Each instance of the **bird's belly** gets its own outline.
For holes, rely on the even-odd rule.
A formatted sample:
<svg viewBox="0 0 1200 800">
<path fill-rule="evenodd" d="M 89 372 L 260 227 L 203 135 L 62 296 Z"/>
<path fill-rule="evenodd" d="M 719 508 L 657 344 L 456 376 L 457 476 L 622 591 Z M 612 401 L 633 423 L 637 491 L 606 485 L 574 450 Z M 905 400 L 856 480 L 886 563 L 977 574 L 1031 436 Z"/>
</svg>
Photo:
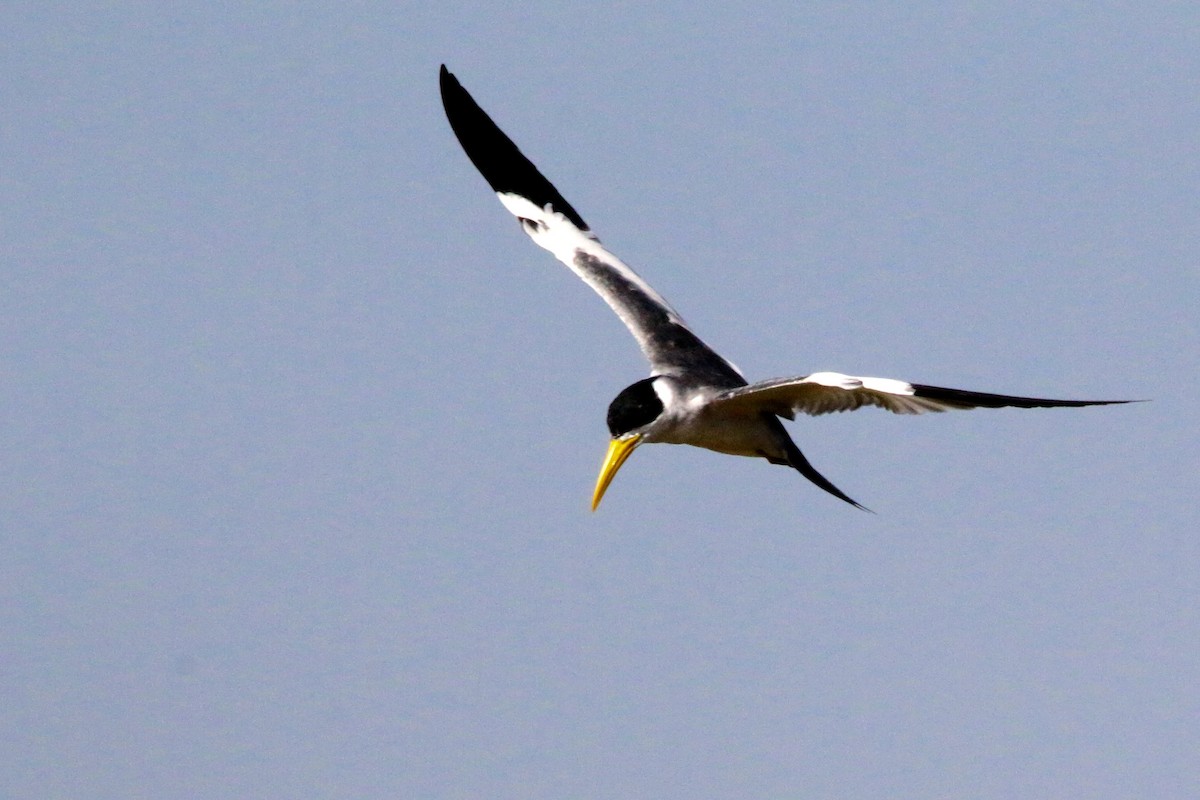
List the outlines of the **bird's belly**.
<svg viewBox="0 0 1200 800">
<path fill-rule="evenodd" d="M 718 416 L 702 414 L 686 420 L 666 431 L 658 441 L 696 446 L 725 454 L 752 457 L 776 458 L 785 456 L 784 446 L 778 439 L 777 433 L 759 416 Z"/>
</svg>

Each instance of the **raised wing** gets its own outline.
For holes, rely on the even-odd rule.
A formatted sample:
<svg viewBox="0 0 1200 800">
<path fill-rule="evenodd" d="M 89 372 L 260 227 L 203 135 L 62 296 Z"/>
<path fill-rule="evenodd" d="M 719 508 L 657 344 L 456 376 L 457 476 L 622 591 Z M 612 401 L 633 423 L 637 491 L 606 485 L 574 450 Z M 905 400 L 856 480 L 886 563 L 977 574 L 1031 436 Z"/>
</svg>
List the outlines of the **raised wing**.
<svg viewBox="0 0 1200 800">
<path fill-rule="evenodd" d="M 814 415 L 854 410 L 868 405 L 880 407 L 898 414 L 914 414 L 962 409 L 1012 407 L 1029 408 L 1052 407 L 1076 407 L 1125 403 L 1130 401 L 1093 401 L 1032 398 L 978 392 L 910 383 L 893 379 L 851 376 L 830 372 L 820 372 L 800 377 L 772 379 L 725 391 L 713 400 L 713 407 L 739 411 L 760 410 L 793 420 L 797 413 Z"/>
<path fill-rule="evenodd" d="M 440 87 L 444 107 L 451 127 L 470 159 L 533 241 L 553 254 L 593 288 L 626 324 L 651 364 L 652 374 L 688 375 L 716 386 L 731 387 L 746 384 L 739 371 L 692 333 L 678 313 L 651 286 L 601 244 L 575 210 L 497 126 L 443 64 L 440 71 Z"/>
</svg>

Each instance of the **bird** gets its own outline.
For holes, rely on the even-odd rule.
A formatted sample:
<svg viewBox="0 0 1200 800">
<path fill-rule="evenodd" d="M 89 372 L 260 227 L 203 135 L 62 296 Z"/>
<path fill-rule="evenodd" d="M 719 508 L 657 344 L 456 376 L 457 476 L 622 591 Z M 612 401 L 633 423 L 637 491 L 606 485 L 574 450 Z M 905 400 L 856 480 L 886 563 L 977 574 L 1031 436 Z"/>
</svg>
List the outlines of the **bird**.
<svg viewBox="0 0 1200 800">
<path fill-rule="evenodd" d="M 595 512 L 621 466 L 640 445 L 654 443 L 690 445 L 726 454 L 767 459 L 768 463 L 790 467 L 827 493 L 855 507 L 869 511 L 817 471 L 794 442 L 780 419 L 794 420 L 797 414 L 820 415 L 874 406 L 900 415 L 963 409 L 1012 407 L 1029 408 L 1113 405 L 1134 401 L 1047 399 L 969 391 L 884 378 L 854 376 L 826 371 L 750 383 L 736 366 L 702 341 L 668 302 L 638 274 L 604 246 L 573 207 L 497 125 L 443 63 L 439 73 L 440 94 L 448 121 L 464 152 L 529 237 L 573 271 L 606 302 L 630 331 L 650 365 L 650 375 L 626 387 L 609 403 L 606 421 L 611 437 L 593 493 L 591 508 Z"/>
</svg>

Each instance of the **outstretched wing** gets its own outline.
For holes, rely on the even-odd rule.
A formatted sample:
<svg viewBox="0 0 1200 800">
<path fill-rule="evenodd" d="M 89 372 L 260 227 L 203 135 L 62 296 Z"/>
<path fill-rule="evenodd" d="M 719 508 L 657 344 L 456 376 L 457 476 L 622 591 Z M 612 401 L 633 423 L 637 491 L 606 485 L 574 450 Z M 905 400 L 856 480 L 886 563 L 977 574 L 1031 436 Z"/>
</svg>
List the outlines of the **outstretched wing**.
<svg viewBox="0 0 1200 800">
<path fill-rule="evenodd" d="M 533 241 L 553 254 L 593 288 L 626 324 L 651 364 L 652 374 L 688 375 L 716 386 L 740 386 L 746 383 L 738 370 L 704 343 L 686 325 L 681 317 L 652 287 L 600 243 L 577 212 L 497 126 L 443 64 L 440 71 L 440 89 L 447 118 L 465 152 Z"/>
<path fill-rule="evenodd" d="M 1132 402 L 1123 400 L 1105 401 L 1042 399 L 970 391 L 910 383 L 893 379 L 851 376 L 830 372 L 820 372 L 800 377 L 772 379 L 725 391 L 713 399 L 713 407 L 740 411 L 757 410 L 792 419 L 799 413 L 815 415 L 854 410 L 866 406 L 877 406 L 898 414 L 914 414 L 961 409 L 1012 407 L 1029 408 L 1052 407 L 1077 407 Z"/>
</svg>

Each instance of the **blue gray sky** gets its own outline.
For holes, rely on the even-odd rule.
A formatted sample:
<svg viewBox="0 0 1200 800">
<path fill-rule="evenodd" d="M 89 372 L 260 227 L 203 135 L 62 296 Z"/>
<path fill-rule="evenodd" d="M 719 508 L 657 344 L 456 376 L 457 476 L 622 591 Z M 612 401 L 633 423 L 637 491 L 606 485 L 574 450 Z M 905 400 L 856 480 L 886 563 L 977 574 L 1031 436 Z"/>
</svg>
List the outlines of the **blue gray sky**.
<svg viewBox="0 0 1200 800">
<path fill-rule="evenodd" d="M 836 798 L 1194 798 L 1200 785 L 1200 522 L 1196 501 L 1200 328 L 1200 13 L 1184 4 L 761 3 L 705 9 L 689 3 L 7 3 L 1 11 L 0 424 L 0 795 L 9 798 Z M 797 421 L 790 430 L 817 468 L 878 514 L 854 511 L 786 469 L 683 447 L 642 447 L 621 471 L 596 515 L 588 512 L 611 396 L 647 372 L 633 339 L 597 297 L 521 233 L 462 153 L 442 115 L 435 74 L 444 61 L 609 245 L 668 298 L 704 338 L 756 378 L 832 370 L 1004 393 L 1154 402 L 1108 409 L 984 411 L 906 418 L 874 411 Z"/>
</svg>

